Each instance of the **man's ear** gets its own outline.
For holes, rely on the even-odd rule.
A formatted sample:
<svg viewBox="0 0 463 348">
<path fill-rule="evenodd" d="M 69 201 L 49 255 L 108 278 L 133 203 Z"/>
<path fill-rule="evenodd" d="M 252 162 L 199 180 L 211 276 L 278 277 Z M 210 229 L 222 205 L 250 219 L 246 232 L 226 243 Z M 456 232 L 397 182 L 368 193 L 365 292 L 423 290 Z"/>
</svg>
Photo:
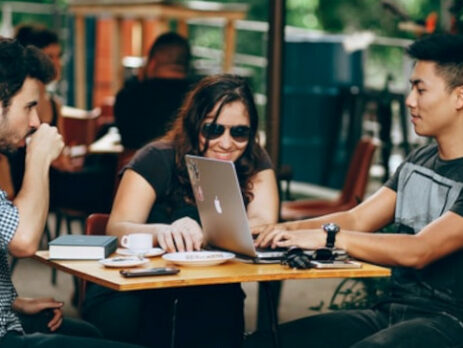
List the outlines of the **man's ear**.
<svg viewBox="0 0 463 348">
<path fill-rule="evenodd" d="M 139 81 L 142 81 L 150 78 L 155 68 L 155 63 L 154 59 L 149 59 L 144 66 L 140 68 L 138 72 L 138 76 L 137 76 Z"/>
<path fill-rule="evenodd" d="M 454 91 L 456 94 L 456 106 L 457 110 L 463 110 L 463 86 L 457 86 Z"/>
<path fill-rule="evenodd" d="M 147 79 L 155 77 L 155 72 L 157 67 L 157 63 L 155 58 L 151 58 L 148 62 L 146 66 L 145 74 L 145 78 Z"/>
</svg>

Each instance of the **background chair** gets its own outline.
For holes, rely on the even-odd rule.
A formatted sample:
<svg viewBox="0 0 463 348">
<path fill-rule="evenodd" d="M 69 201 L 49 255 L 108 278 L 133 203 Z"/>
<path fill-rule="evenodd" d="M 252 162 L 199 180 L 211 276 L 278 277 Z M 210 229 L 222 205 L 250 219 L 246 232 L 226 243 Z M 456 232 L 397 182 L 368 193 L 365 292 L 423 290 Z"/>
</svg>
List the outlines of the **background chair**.
<svg viewBox="0 0 463 348">
<path fill-rule="evenodd" d="M 99 107 L 89 111 L 67 106 L 62 106 L 61 111 L 61 117 L 59 120 L 59 127 L 63 137 L 64 141 L 67 146 L 84 145 L 89 145 L 94 141 L 97 128 L 97 123 L 102 111 Z"/>
<path fill-rule="evenodd" d="M 7 193 L 8 198 L 11 200 L 13 199 L 15 195 L 15 191 L 11 175 L 10 167 L 8 159 L 5 155 L 1 154 L 0 155 L 0 188 Z"/>
<path fill-rule="evenodd" d="M 109 217 L 109 214 L 95 213 L 88 216 L 86 220 L 86 224 L 85 233 L 87 235 L 104 235 L 106 231 L 106 228 Z M 78 292 L 77 296 L 78 308 L 79 313 L 81 313 L 83 301 L 84 301 L 87 281 L 80 278 L 78 286 Z"/>
<path fill-rule="evenodd" d="M 125 149 L 124 151 L 119 154 L 118 155 L 115 174 L 114 191 L 113 197 L 116 194 L 121 177 L 120 174 L 121 170 L 128 164 L 135 154 L 137 150 L 133 149 Z"/>
<path fill-rule="evenodd" d="M 327 200 L 308 200 L 288 201 L 282 202 L 280 216 L 282 221 L 296 220 L 318 216 L 350 209 L 357 205 L 363 200 L 368 182 L 369 170 L 371 166 L 373 155 L 377 146 L 372 138 L 362 138 L 358 143 L 353 154 L 342 190 L 339 198 L 333 201 Z"/>
<path fill-rule="evenodd" d="M 287 201 L 282 202 L 280 210 L 280 221 L 285 221 L 296 220 L 324 215 L 331 213 L 347 210 L 359 204 L 364 197 L 368 180 L 373 155 L 377 146 L 374 140 L 370 138 L 362 138 L 357 144 L 353 154 L 345 180 L 343 188 L 339 198 L 333 201 L 323 200 L 309 200 Z M 277 316 L 277 310 L 279 303 L 281 288 L 281 281 L 277 281 L 268 283 L 267 290 L 259 285 L 258 325 L 258 329 L 271 329 L 270 316 Z M 274 304 L 274 312 L 265 305 L 266 301 Z M 286 191 L 287 198 L 290 193 Z M 262 297 L 267 300 L 261 301 Z"/>
</svg>

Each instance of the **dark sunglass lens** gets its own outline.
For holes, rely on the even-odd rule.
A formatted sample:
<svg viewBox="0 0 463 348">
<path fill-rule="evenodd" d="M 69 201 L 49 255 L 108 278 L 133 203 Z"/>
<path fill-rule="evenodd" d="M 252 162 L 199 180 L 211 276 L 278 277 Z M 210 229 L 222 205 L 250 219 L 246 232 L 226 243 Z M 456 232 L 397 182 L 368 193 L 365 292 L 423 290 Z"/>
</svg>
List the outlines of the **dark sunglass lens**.
<svg viewBox="0 0 463 348">
<path fill-rule="evenodd" d="M 224 126 L 219 124 L 213 123 L 205 123 L 202 128 L 201 132 L 204 137 L 208 139 L 215 139 L 219 137 L 223 134 L 225 130 Z"/>
<path fill-rule="evenodd" d="M 231 127 L 230 132 L 231 136 L 237 141 L 243 142 L 248 140 L 249 139 L 250 131 L 250 127 L 246 126 L 234 126 L 236 127 Z"/>
</svg>

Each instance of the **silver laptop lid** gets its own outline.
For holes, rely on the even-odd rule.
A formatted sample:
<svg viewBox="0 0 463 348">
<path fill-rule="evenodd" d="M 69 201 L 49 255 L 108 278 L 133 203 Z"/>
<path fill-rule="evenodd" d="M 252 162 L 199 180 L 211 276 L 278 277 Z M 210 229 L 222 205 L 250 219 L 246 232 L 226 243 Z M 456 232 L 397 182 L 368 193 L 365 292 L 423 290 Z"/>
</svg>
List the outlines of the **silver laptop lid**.
<svg viewBox="0 0 463 348">
<path fill-rule="evenodd" d="M 249 226 L 246 212 L 237 176 L 233 162 L 229 161 L 225 161 L 190 155 L 185 155 L 186 164 L 199 213 L 205 238 L 208 244 L 240 254 L 252 257 L 257 257 L 257 256 Z"/>
<path fill-rule="evenodd" d="M 213 246 L 253 258 L 257 262 L 261 260 L 279 260 L 284 254 L 284 250 L 256 250 L 251 233 L 239 183 L 233 162 L 189 155 L 185 155 L 185 158 L 190 180 L 198 209 L 206 242 Z M 339 256 L 346 255 L 345 251 L 337 249 L 333 252 Z M 315 250 L 305 250 L 306 255 L 312 255 Z"/>
</svg>

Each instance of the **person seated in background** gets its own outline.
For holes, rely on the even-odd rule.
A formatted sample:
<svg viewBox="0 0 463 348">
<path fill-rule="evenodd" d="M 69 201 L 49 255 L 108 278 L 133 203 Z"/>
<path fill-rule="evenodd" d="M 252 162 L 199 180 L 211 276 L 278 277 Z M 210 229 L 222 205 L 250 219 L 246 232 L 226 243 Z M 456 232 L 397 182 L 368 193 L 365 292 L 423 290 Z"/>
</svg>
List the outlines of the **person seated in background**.
<svg viewBox="0 0 463 348">
<path fill-rule="evenodd" d="M 176 33 L 171 32 L 160 35 L 155 41 L 150 49 L 146 64 L 140 71 L 138 79 L 129 80 L 116 97 L 114 108 L 115 123 L 119 130 L 121 137 L 121 142 L 125 149 L 137 149 L 156 138 L 165 134 L 173 121 L 186 93 L 191 85 L 188 76 L 191 55 L 188 41 Z"/>
<path fill-rule="evenodd" d="M 13 201 L 8 200 L 4 191 L 0 190 L 0 344 L 2 348 L 48 347 L 130 347 L 126 345 L 102 340 L 99 331 L 89 324 L 78 320 L 63 319 L 61 311 L 62 303 L 50 298 L 34 299 L 18 297 L 12 281 L 7 258 L 8 252 L 17 257 L 29 257 L 35 253 L 42 235 L 48 212 L 49 195 L 48 172 L 52 161 L 58 157 L 64 146 L 62 138 L 55 127 L 40 123 L 37 110 L 39 95 L 40 83 L 47 84 L 54 76 L 54 70 L 51 61 L 35 47 L 24 47 L 15 40 L 0 37 L 0 152 L 11 152 L 26 145 L 26 138 L 30 139 L 26 148 L 26 162 L 23 183 L 21 188 Z"/>
<path fill-rule="evenodd" d="M 41 25 L 37 24 L 25 24 L 17 27 L 15 31 L 15 38 L 25 47 L 29 45 L 32 45 L 42 50 L 51 60 L 55 69 L 55 77 L 52 82 L 60 81 L 62 68 L 61 61 L 61 47 L 58 36 L 56 33 Z M 47 92 L 45 84 L 40 84 L 40 92 L 38 112 L 39 118 L 42 123 L 47 123 L 53 126 L 58 126 L 58 122 L 60 114 L 61 103 L 57 97 Z"/>
<path fill-rule="evenodd" d="M 116 163 L 114 158 L 108 157 L 86 156 L 85 161 L 74 161 L 70 156 L 68 147 L 53 163 L 50 172 L 50 206 L 52 211 L 62 208 L 86 212 L 109 212 L 112 203 L 113 181 Z M 57 34 L 40 24 L 24 24 L 17 27 L 15 37 L 23 46 L 34 46 L 42 50 L 52 61 L 56 74 L 54 81 L 58 81 L 61 77 L 61 46 Z M 38 112 L 41 123 L 47 123 L 53 126 L 57 126 L 59 130 L 63 130 L 63 124 L 64 120 L 61 114 L 61 104 L 57 97 L 47 92 L 45 84 L 41 83 L 38 107 Z M 10 165 L 13 182 L 16 190 L 20 187 L 24 171 L 24 149 L 20 149 L 14 154 L 9 156 Z"/>
<path fill-rule="evenodd" d="M 258 143 L 258 117 L 251 90 L 242 78 L 230 75 L 220 75 L 204 78 L 186 97 L 178 118 L 171 131 L 165 136 L 141 149 L 125 169 L 113 205 L 106 233 L 120 237 L 132 233 L 143 232 L 153 234 L 154 244 L 169 252 L 200 250 L 204 242 L 198 213 L 187 172 L 184 156 L 190 154 L 231 161 L 235 163 L 242 192 L 251 226 L 276 222 L 278 218 L 278 193 L 275 174 L 268 156 Z M 171 332 L 175 332 L 175 347 L 241 347 L 244 327 L 243 308 L 244 294 L 239 284 L 190 287 L 125 293 L 113 291 L 89 284 L 83 309 L 84 317 L 101 329 L 106 337 L 128 340 L 141 337 L 141 344 L 170 346 Z M 122 322 L 118 319 L 117 313 L 124 313 L 126 319 Z M 176 317 L 175 324 L 171 326 L 172 316 Z"/>
<path fill-rule="evenodd" d="M 45 123 L 59 128 L 58 123 L 60 116 L 61 103 L 56 96 L 52 95 L 46 90 L 46 86 L 54 81 L 59 81 L 61 74 L 61 60 L 60 62 L 61 48 L 57 34 L 43 26 L 38 24 L 25 24 L 17 27 L 15 31 L 15 37 L 21 45 L 25 47 L 31 45 L 40 49 L 49 57 L 53 64 L 55 71 L 55 78 L 46 84 L 39 81 L 39 100 L 37 110 L 40 122 Z M 24 168 L 25 148 L 20 148 L 14 153 L 8 155 L 12 180 L 16 192 L 20 189 L 24 173 Z M 53 165 L 58 165 L 69 161 L 62 161 L 62 155 L 55 160 Z"/>
<path fill-rule="evenodd" d="M 463 37 L 443 34 L 425 37 L 413 43 L 408 49 L 408 53 L 416 62 L 410 79 L 411 89 L 406 101 L 415 131 L 419 135 L 434 138 L 435 142 L 413 151 L 405 160 L 386 184 L 362 204 L 348 211 L 312 219 L 259 228 L 253 231 L 259 235 L 255 243 L 260 246 L 294 246 L 311 249 L 327 246 L 346 250 L 352 257 L 369 262 L 392 267 L 391 286 L 390 293 L 372 308 L 363 310 L 337 311 L 310 317 L 281 325 L 280 330 L 282 346 L 287 347 L 460 347 L 463 341 L 463 275 L 461 268 L 463 261 Z M 393 222 L 397 225 L 396 233 L 372 233 Z M 260 346 L 255 335 L 248 346 Z"/>
</svg>

